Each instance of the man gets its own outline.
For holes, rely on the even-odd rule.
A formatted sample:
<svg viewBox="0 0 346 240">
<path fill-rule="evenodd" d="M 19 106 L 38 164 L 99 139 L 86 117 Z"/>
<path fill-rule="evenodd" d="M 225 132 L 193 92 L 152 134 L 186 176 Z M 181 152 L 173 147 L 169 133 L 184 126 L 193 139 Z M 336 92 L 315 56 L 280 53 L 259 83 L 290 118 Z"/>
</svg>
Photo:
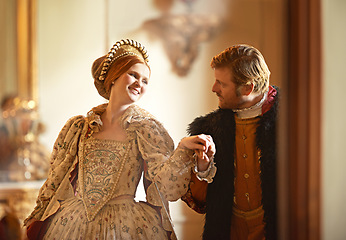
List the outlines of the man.
<svg viewBox="0 0 346 240">
<path fill-rule="evenodd" d="M 205 240 L 242 239 L 277 239 L 276 180 L 276 127 L 278 96 L 278 89 L 269 85 L 270 72 L 261 53 L 252 46 L 244 45 L 236 45 L 225 50 L 212 59 L 211 66 L 214 70 L 215 80 L 212 90 L 219 97 L 219 109 L 202 117 L 196 118 L 189 126 L 188 130 L 191 135 L 203 133 L 212 136 L 216 146 L 215 163 L 217 170 L 214 178 L 215 167 L 211 163 L 209 169 L 194 169 L 188 193 L 181 199 L 197 212 L 206 214 L 203 236 Z"/>
</svg>

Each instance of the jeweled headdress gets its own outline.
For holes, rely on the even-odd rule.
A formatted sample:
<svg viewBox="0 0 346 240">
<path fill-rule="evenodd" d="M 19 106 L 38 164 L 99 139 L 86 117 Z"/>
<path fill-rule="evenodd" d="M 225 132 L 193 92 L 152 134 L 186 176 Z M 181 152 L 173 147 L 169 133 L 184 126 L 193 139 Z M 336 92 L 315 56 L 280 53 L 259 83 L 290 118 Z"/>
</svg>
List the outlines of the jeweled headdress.
<svg viewBox="0 0 346 240">
<path fill-rule="evenodd" d="M 99 78 L 100 81 L 104 81 L 108 70 L 111 64 L 117 59 L 123 56 L 130 55 L 136 55 L 143 58 L 145 62 L 148 62 L 148 56 L 147 52 L 144 47 L 138 42 L 133 40 L 127 39 L 125 40 L 121 40 L 115 43 L 108 53 L 103 65 Z"/>
<path fill-rule="evenodd" d="M 100 95 L 109 100 L 109 93 L 106 91 L 104 83 L 106 76 L 111 65 L 114 61 L 122 57 L 130 55 L 135 55 L 143 59 L 144 62 L 148 63 L 148 55 L 143 45 L 134 40 L 127 39 L 121 40 L 116 42 L 112 47 L 106 56 L 106 57 L 101 66 L 101 70 L 98 76 L 94 76 L 94 83 Z"/>
</svg>

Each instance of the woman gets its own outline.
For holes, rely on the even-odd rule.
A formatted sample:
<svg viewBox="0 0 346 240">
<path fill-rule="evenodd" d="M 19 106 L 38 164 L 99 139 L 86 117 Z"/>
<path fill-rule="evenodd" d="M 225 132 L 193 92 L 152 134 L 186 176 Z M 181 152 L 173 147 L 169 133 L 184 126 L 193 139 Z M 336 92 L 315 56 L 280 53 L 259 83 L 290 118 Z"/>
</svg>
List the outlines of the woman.
<svg viewBox="0 0 346 240">
<path fill-rule="evenodd" d="M 150 75 L 147 53 L 141 44 L 132 40 L 122 40 L 114 44 L 107 55 L 95 60 L 92 70 L 95 85 L 100 95 L 109 100 L 108 103 L 93 108 L 86 117 L 78 116 L 71 118 L 62 129 L 54 145 L 51 161 L 51 167 L 47 180 L 40 190 L 35 209 L 25 222 L 29 238 L 58 239 L 169 239 L 175 238 L 166 207 L 166 200 L 175 201 L 185 194 L 190 178 L 190 172 L 193 165 L 192 154 L 197 151 L 197 170 L 202 171 L 210 168 L 215 149 L 211 136 L 201 135 L 183 138 L 175 150 L 171 138 L 160 122 L 147 112 L 134 104 L 146 91 Z M 134 202 L 134 196 L 143 171 L 144 175 L 144 184 L 147 202 Z"/>
</svg>

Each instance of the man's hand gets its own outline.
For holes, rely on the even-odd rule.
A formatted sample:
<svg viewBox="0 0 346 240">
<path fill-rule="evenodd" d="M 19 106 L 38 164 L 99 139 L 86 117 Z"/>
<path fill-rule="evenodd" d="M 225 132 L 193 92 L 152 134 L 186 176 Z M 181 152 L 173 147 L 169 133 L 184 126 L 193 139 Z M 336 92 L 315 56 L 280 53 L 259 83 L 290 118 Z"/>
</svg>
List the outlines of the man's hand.
<svg viewBox="0 0 346 240">
<path fill-rule="evenodd" d="M 203 171 L 207 170 L 211 159 L 214 155 L 216 151 L 215 145 L 211 136 L 210 135 L 200 134 L 201 135 L 196 135 L 188 137 L 183 138 L 180 142 L 178 147 L 181 147 L 189 149 L 194 150 L 196 155 L 197 155 L 197 165 L 198 171 Z"/>
</svg>

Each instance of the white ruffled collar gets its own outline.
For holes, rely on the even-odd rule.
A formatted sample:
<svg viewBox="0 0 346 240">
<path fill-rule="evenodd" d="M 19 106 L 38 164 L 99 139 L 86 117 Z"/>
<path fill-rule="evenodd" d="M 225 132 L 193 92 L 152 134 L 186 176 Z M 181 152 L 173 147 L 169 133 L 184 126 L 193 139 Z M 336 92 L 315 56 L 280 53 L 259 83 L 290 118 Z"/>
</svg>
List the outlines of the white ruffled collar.
<svg viewBox="0 0 346 240">
<path fill-rule="evenodd" d="M 119 119 L 120 122 L 123 128 L 123 129 L 128 130 L 129 125 L 138 122 L 140 122 L 146 119 L 153 118 L 154 118 L 150 113 L 145 110 L 134 104 L 133 104 L 127 108 Z M 91 129 L 90 135 L 93 133 L 99 132 L 102 128 L 103 124 L 101 117 L 102 113 L 106 110 L 108 103 L 98 106 L 98 112 L 91 110 L 87 113 L 88 124 L 90 129 Z"/>
<path fill-rule="evenodd" d="M 241 119 L 245 119 L 252 118 L 262 115 L 262 107 L 267 98 L 268 93 L 268 89 L 264 94 L 262 98 L 259 102 L 252 106 L 247 108 L 239 109 L 232 109 L 232 111 L 236 113 L 237 117 Z"/>
</svg>

